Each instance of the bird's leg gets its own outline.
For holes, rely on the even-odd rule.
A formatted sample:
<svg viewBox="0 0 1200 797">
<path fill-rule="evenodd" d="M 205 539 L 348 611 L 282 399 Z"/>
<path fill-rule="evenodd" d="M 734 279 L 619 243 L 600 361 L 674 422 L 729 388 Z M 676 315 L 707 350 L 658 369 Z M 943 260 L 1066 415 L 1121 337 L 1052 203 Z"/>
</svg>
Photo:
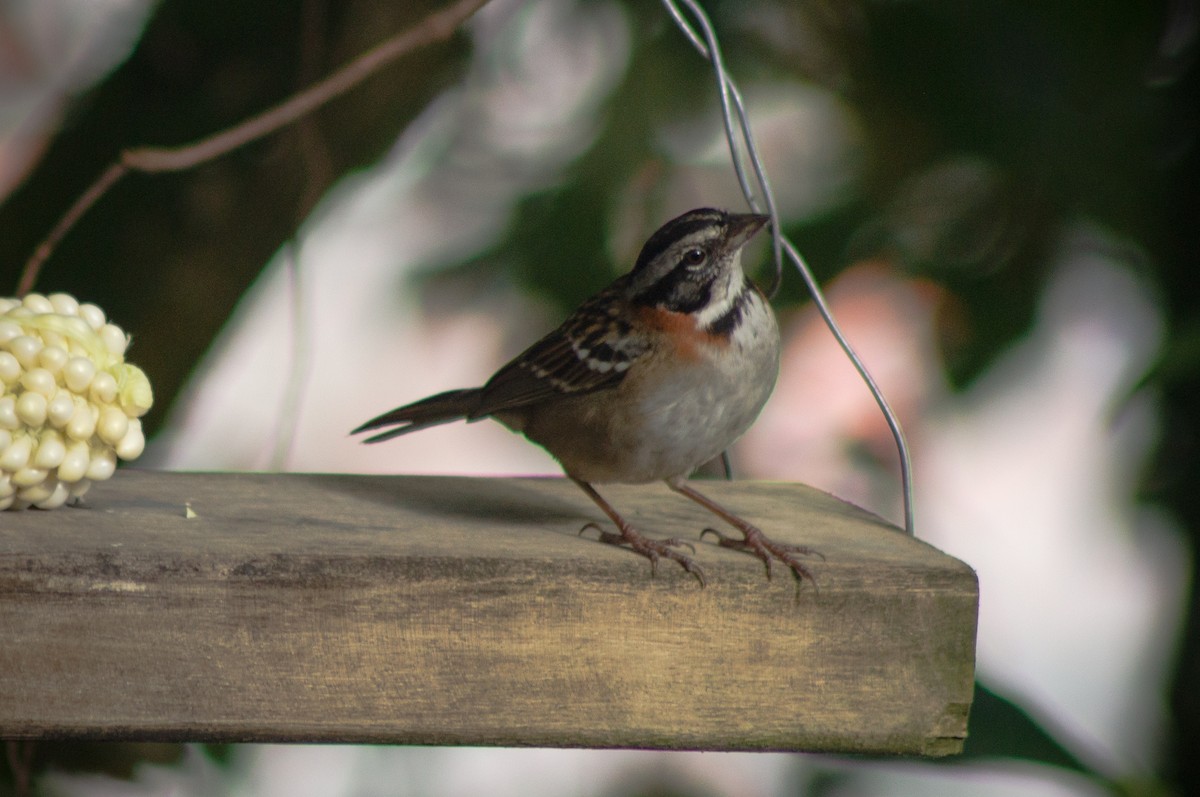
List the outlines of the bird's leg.
<svg viewBox="0 0 1200 797">
<path fill-rule="evenodd" d="M 711 533 L 717 537 L 721 546 L 750 553 L 761 559 L 766 567 L 768 578 L 772 575 L 773 560 L 779 560 L 790 568 L 798 582 L 806 578 L 816 586 L 816 581 L 811 571 L 796 557 L 811 555 L 825 557 L 814 549 L 804 546 L 776 542 L 767 537 L 761 530 L 705 496 L 681 480 L 677 483 L 666 482 L 672 490 L 694 501 L 720 517 L 740 531 L 744 538 L 739 539 L 725 535 L 715 529 L 707 528 L 701 534 Z"/>
<path fill-rule="evenodd" d="M 574 477 L 570 477 L 601 509 L 617 527 L 619 534 L 603 530 L 596 523 L 587 523 L 580 532 L 593 527 L 599 532 L 599 538 L 603 543 L 627 547 L 650 560 L 653 574 L 657 574 L 657 568 L 659 557 L 665 557 L 676 562 L 686 571 L 696 577 L 702 587 L 706 586 L 706 579 L 703 569 L 691 558 L 674 549 L 681 546 L 693 547 L 685 541 L 673 538 L 659 541 L 646 537 L 635 529 L 588 483 Z"/>
</svg>

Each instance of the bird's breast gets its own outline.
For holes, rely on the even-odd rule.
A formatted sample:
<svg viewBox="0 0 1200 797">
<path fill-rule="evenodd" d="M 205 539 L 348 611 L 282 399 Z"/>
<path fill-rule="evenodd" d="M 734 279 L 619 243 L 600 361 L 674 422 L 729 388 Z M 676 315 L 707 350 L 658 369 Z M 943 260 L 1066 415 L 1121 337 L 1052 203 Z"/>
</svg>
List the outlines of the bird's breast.
<svg viewBox="0 0 1200 797">
<path fill-rule="evenodd" d="M 727 335 L 713 335 L 697 327 L 693 316 L 648 308 L 640 320 L 642 328 L 654 330 L 652 350 L 632 367 L 617 387 L 544 405 L 533 410 L 523 432 L 552 453 L 570 474 L 586 481 L 640 483 L 685 475 L 721 453 L 754 422 L 773 389 L 778 372 L 779 336 L 773 313 L 762 299 L 749 305 L 740 324 Z"/>
</svg>

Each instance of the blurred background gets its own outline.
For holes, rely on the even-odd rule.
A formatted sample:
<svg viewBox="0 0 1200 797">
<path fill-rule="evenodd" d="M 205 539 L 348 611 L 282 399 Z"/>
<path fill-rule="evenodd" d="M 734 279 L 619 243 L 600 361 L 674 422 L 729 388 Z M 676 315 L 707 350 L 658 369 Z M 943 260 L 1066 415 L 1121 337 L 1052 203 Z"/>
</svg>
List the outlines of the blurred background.
<svg viewBox="0 0 1200 797">
<path fill-rule="evenodd" d="M 965 756 L 943 763 L 788 755 L 412 748 L 39 744 L 33 751 L 37 789 L 57 795 L 993 795 L 1200 794 L 1200 607 L 1195 587 L 1200 510 L 1200 216 L 1195 58 L 1200 11 L 1193 0 L 1137 3 L 889 0 L 708 0 L 730 72 L 741 86 L 786 229 L 827 289 L 835 314 L 901 417 L 914 452 L 918 535 L 970 564 L 980 574 L 979 685 Z M 134 337 L 130 357 L 155 384 L 151 447 L 138 466 L 189 469 L 495 474 L 558 473 L 552 459 L 495 424 L 444 426 L 386 446 L 363 448 L 346 431 L 372 415 L 435 391 L 476 384 L 630 265 L 645 237 L 670 216 L 702 204 L 744 209 L 725 146 L 712 72 L 652 0 L 493 0 L 448 42 L 420 49 L 287 130 L 183 173 L 128 176 L 83 218 L 54 252 L 36 286 L 98 303 Z M 0 4 L 0 284 L 15 287 L 24 262 L 70 204 L 126 146 L 182 144 L 223 129 L 279 101 L 446 3 L 370 0 L 215 3 L 192 0 L 3 0 Z M 739 477 L 807 482 L 901 523 L 896 452 L 875 404 L 808 303 L 798 276 L 788 269 L 776 303 L 786 342 L 779 386 L 758 423 L 731 452 Z M 768 248 L 762 240 L 747 258 L 769 283 Z M 11 760 L 0 764 L 0 795 L 14 789 Z"/>
</svg>

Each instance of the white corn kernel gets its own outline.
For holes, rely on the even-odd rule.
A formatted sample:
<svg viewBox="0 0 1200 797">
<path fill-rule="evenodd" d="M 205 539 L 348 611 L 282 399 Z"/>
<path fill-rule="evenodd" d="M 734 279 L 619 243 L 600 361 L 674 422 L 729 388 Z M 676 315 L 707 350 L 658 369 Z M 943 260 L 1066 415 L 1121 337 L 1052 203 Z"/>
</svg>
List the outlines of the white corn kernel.
<svg viewBox="0 0 1200 797">
<path fill-rule="evenodd" d="M 0 469 L 13 474 L 25 467 L 29 460 L 32 449 L 32 439 L 27 435 L 23 435 L 15 437 L 0 456 Z"/>
<path fill-rule="evenodd" d="M 72 391 L 79 394 L 85 394 L 96 372 L 95 364 L 85 357 L 77 356 L 71 358 L 65 366 L 63 370 L 64 381 L 67 387 Z"/>
<path fill-rule="evenodd" d="M 37 508 L 45 510 L 58 508 L 64 504 L 70 496 L 70 492 L 65 484 L 55 480 L 53 490 L 48 498 L 40 501 L 32 502 Z"/>
<path fill-rule="evenodd" d="M 47 402 L 45 396 L 40 393 L 27 390 L 18 397 L 15 408 L 17 416 L 26 427 L 40 427 L 45 424 L 47 412 Z"/>
<path fill-rule="evenodd" d="M 23 368 L 30 369 L 37 366 L 37 357 L 43 345 L 40 339 L 27 335 L 19 335 L 8 341 L 7 345 L 10 352 L 18 361 Z"/>
<path fill-rule="evenodd" d="M 53 480 L 46 480 L 43 476 L 42 480 L 19 489 L 16 494 L 18 499 L 32 504 L 36 504 L 42 501 L 49 499 L 58 483 Z"/>
<path fill-rule="evenodd" d="M 10 385 L 18 381 L 23 372 L 23 369 L 17 359 L 10 352 L 0 350 L 0 383 Z"/>
<path fill-rule="evenodd" d="M 92 481 L 103 481 L 111 477 L 116 467 L 116 455 L 110 447 L 91 451 L 91 458 L 86 473 L 86 478 Z"/>
<path fill-rule="evenodd" d="M 11 431 L 15 431 L 21 427 L 21 422 L 17 415 L 15 406 L 17 401 L 13 395 L 4 395 L 0 397 L 0 429 L 5 429 Z"/>
<path fill-rule="evenodd" d="M 23 328 L 14 320 L 4 319 L 0 319 L 0 345 L 8 342 L 14 338 L 24 334 Z"/>
<path fill-rule="evenodd" d="M 101 404 L 110 404 L 116 399 L 118 387 L 115 378 L 109 373 L 105 371 L 99 371 L 92 380 L 89 395 L 93 402 Z"/>
<path fill-rule="evenodd" d="M 56 428 L 62 428 L 69 422 L 75 411 L 75 404 L 69 391 L 59 390 L 48 403 L 47 410 L 47 421 Z"/>
<path fill-rule="evenodd" d="M 82 497 L 90 488 L 93 483 L 86 479 L 82 479 L 67 486 L 69 497 L 77 499 Z"/>
<path fill-rule="evenodd" d="M 99 335 L 105 346 L 111 354 L 122 357 L 128 345 L 128 336 L 118 327 L 110 323 L 106 325 L 99 330 Z"/>
<path fill-rule="evenodd" d="M 90 462 L 90 452 L 86 442 L 75 442 L 69 446 L 63 461 L 58 468 L 57 474 L 60 480 L 69 483 L 78 481 L 84 478 Z"/>
<path fill-rule="evenodd" d="M 19 488 L 25 488 L 40 484 L 47 478 L 48 471 L 44 469 L 27 466 L 16 470 L 12 476 L 12 483 Z M 27 500 L 19 495 L 22 500 Z"/>
<path fill-rule="evenodd" d="M 110 445 L 115 446 L 123 439 L 129 428 L 129 418 L 119 407 L 109 406 L 101 411 L 96 431 L 101 440 Z"/>
<path fill-rule="evenodd" d="M 39 294 L 31 293 L 24 297 L 22 304 L 31 311 L 38 314 L 54 312 L 53 304 L 45 297 Z"/>
<path fill-rule="evenodd" d="M 36 392 L 47 398 L 51 397 L 57 389 L 55 378 L 47 369 L 38 367 L 27 371 L 21 380 L 21 385 L 28 391 Z"/>
<path fill-rule="evenodd" d="M 65 430 L 68 436 L 76 440 L 85 442 L 89 440 L 95 432 L 96 420 L 91 406 L 86 404 L 79 404 L 67 425 Z"/>
<path fill-rule="evenodd" d="M 86 321 L 93 331 L 98 331 L 103 327 L 106 322 L 105 313 L 97 306 L 90 303 L 80 304 L 76 315 Z"/>
<path fill-rule="evenodd" d="M 115 447 L 118 457 L 127 461 L 135 459 L 143 453 L 145 446 L 145 438 L 139 419 L 133 419 L 129 422 L 127 432 Z"/>
<path fill-rule="evenodd" d="M 39 354 L 38 359 L 39 365 L 51 373 L 56 375 L 61 372 L 63 368 L 69 360 L 69 356 L 66 350 L 60 345 L 55 344 L 50 346 L 47 340 L 48 345 L 43 348 Z"/>
<path fill-rule="evenodd" d="M 77 316 L 79 307 L 79 303 L 73 296 L 63 293 L 55 293 L 47 297 L 50 301 L 56 313 L 66 316 Z"/>
<path fill-rule="evenodd" d="M 40 468 L 53 469 L 61 465 L 66 455 L 66 447 L 58 432 L 51 430 L 43 433 L 39 439 L 38 445 L 33 457 L 33 465 Z"/>
</svg>

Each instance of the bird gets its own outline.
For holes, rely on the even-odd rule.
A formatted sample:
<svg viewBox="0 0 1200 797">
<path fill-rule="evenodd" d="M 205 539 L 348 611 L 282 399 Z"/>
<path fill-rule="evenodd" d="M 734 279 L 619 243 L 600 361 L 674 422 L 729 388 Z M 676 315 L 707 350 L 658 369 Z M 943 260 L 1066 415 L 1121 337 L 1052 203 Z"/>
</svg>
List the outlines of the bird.
<svg viewBox="0 0 1200 797">
<path fill-rule="evenodd" d="M 666 222 L 646 240 L 631 270 L 579 306 L 563 323 L 503 366 L 481 387 L 445 391 L 386 412 L 358 426 L 351 434 L 377 432 L 362 442 L 374 444 L 447 422 L 492 418 L 547 450 L 570 477 L 615 525 L 615 533 L 590 522 L 579 531 L 596 530 L 602 542 L 627 548 L 650 560 L 653 575 L 661 557 L 675 562 L 706 586 L 705 570 L 680 548 L 696 548 L 679 538 L 654 539 L 635 528 L 596 490 L 595 484 L 664 482 L 673 491 L 701 505 L 740 532 L 740 538 L 706 527 L 721 546 L 751 554 L 763 561 L 769 579 L 775 560 L 789 567 L 798 585 L 815 577 L 799 556 L 822 555 L 806 546 L 781 543 L 691 486 L 686 478 L 701 465 L 717 457 L 750 427 L 771 395 L 779 370 L 781 334 L 769 301 L 745 273 L 740 259 L 744 245 L 771 220 L 767 215 L 695 208 Z"/>
</svg>

